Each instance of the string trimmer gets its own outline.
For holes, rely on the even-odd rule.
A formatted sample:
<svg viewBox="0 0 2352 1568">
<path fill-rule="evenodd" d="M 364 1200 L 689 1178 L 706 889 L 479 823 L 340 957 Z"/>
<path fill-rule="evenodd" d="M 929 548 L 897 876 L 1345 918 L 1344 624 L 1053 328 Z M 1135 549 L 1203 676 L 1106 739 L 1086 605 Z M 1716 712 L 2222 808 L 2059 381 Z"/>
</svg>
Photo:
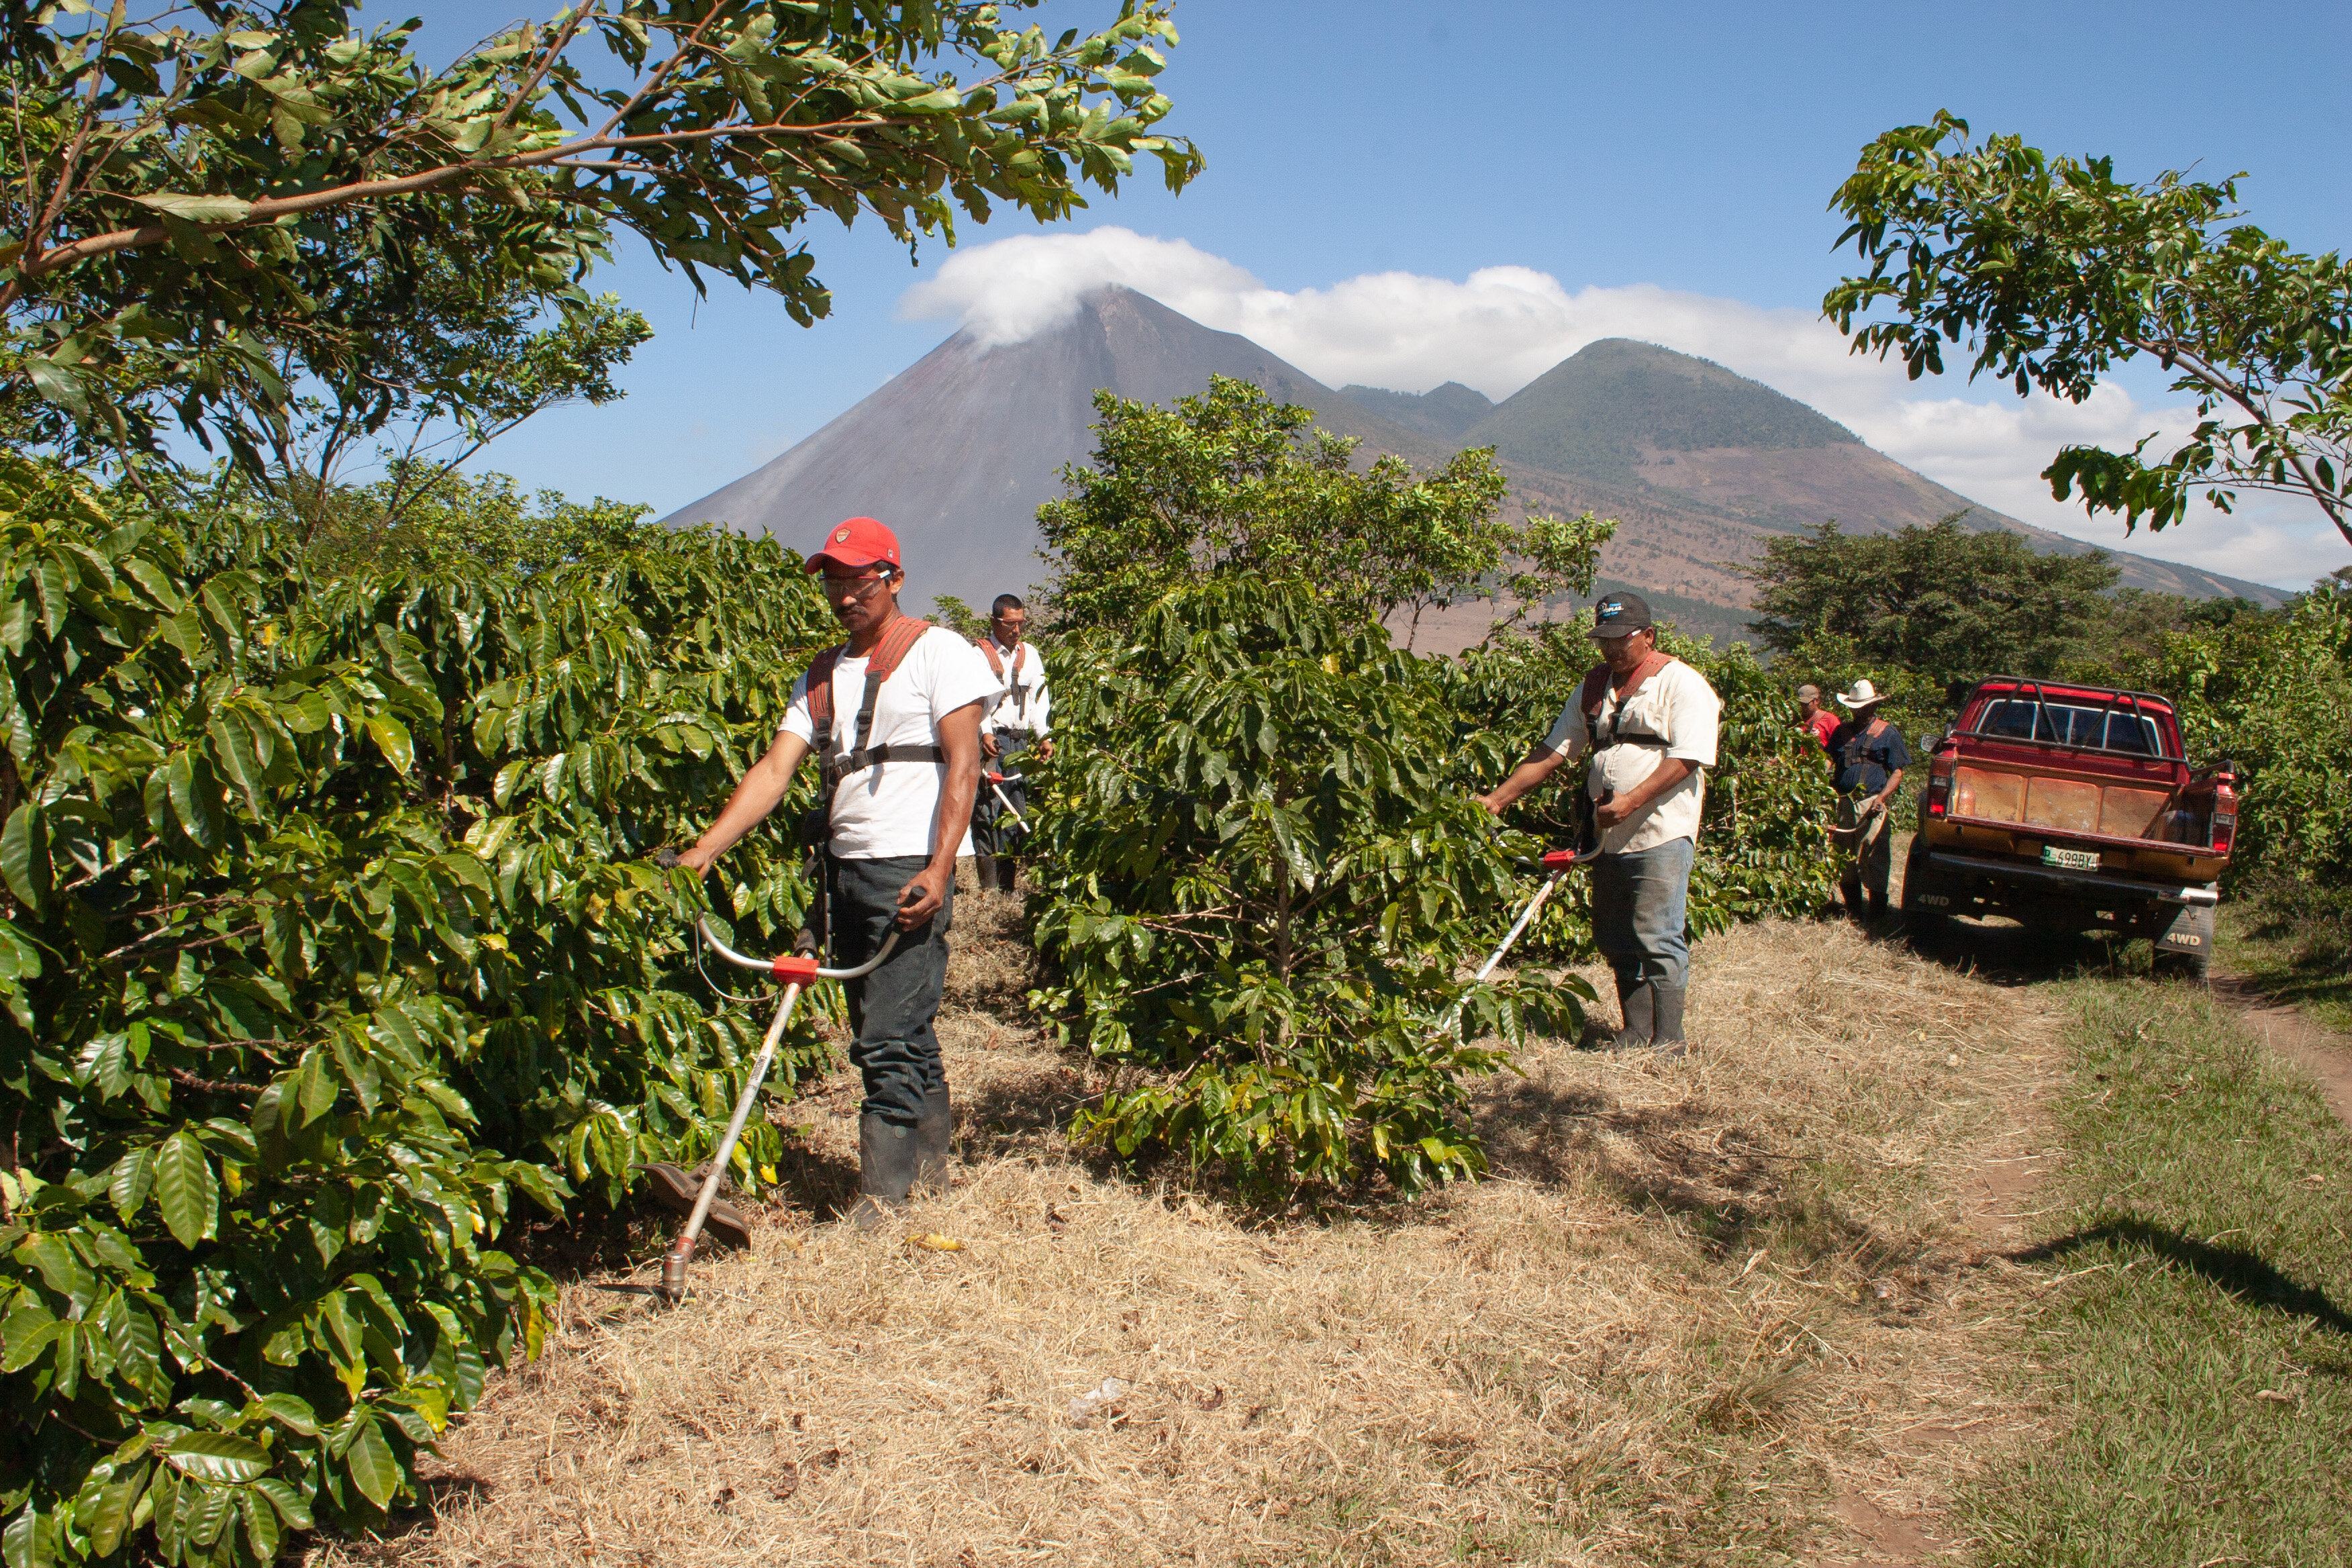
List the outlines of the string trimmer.
<svg viewBox="0 0 2352 1568">
<path fill-rule="evenodd" d="M 1501 940 L 1473 977 L 1472 985 L 1486 981 L 1536 918 L 1569 871 L 1592 858 L 1599 852 L 1596 846 L 1580 849 L 1548 850 L 1541 858 L 1541 866 L 1548 875 Z M 1456 1000 L 1439 1022 L 1435 1032 L 1441 1035 L 1452 1030 L 1466 1000 L 1466 995 Z"/>
<path fill-rule="evenodd" d="M 718 939 L 705 917 L 697 917 L 697 931 L 709 948 L 727 962 L 749 970 L 764 971 L 785 984 L 782 997 L 691 1211 L 675 1242 L 664 1256 L 658 1293 L 668 1305 L 676 1306 L 685 1295 L 688 1267 L 777 1048 L 804 989 L 819 979 L 845 981 L 866 977 L 889 956 L 900 934 L 891 929 L 874 955 L 858 966 L 840 969 L 821 967 L 814 954 L 761 959 L 738 952 Z"/>
<path fill-rule="evenodd" d="M 1542 855 L 1541 864 L 1548 875 L 1497 946 L 1489 955 L 1474 977 L 1474 984 L 1485 981 L 1498 965 L 1519 937 L 1538 913 L 1568 872 L 1591 856 L 1573 850 L 1552 850 Z"/>
<path fill-rule="evenodd" d="M 1020 829 L 1025 833 L 1029 828 L 1023 815 L 1008 797 L 1003 786 L 1008 784 L 1019 784 L 1026 782 L 1024 775 L 990 772 L 984 775 L 992 792 L 1004 810 L 1010 814 Z"/>
</svg>

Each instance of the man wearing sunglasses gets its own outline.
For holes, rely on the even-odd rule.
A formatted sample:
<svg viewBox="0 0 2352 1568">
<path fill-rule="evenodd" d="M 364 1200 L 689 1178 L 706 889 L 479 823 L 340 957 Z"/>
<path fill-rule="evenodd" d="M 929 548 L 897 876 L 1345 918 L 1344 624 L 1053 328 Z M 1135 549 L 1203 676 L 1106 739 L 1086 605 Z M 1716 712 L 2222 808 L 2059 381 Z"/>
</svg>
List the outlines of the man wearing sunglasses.
<svg viewBox="0 0 2352 1568">
<path fill-rule="evenodd" d="M 959 635 L 903 616 L 897 601 L 905 578 L 896 536 L 876 519 L 853 518 L 836 526 L 808 561 L 849 641 L 821 655 L 796 688 L 772 747 L 748 773 L 712 826 L 679 860 L 700 874 L 782 801 L 803 757 L 816 750 L 824 776 L 824 839 L 833 966 L 862 964 L 895 926 L 899 945 L 873 973 L 846 986 L 855 1040 L 850 1054 L 861 1075 L 860 1196 L 849 1215 L 861 1230 L 877 1227 L 916 1184 L 945 1185 L 951 1118 L 950 1096 L 933 1023 L 946 976 L 955 860 L 971 814 L 981 765 L 980 716 L 1001 690 L 982 655 Z"/>
<path fill-rule="evenodd" d="M 1051 700 L 1038 647 L 1024 641 L 1027 616 L 1021 598 L 1003 593 L 993 601 L 989 633 L 977 645 L 1000 685 L 998 698 L 983 715 L 981 740 L 987 771 L 1003 781 L 979 791 L 972 826 L 976 877 L 980 890 L 1015 891 L 1015 851 L 1025 834 L 1014 814 L 1025 819 L 1029 807 L 1019 758 L 1034 745 L 1040 759 L 1051 757 L 1049 725 Z"/>
</svg>

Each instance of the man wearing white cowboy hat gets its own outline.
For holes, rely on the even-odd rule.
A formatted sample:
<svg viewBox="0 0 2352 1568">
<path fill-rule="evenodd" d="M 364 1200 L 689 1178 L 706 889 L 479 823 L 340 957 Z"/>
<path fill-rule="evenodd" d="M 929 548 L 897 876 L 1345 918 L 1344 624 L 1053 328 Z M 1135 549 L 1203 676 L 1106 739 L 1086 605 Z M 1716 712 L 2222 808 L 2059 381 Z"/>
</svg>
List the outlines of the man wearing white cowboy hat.
<svg viewBox="0 0 2352 1568">
<path fill-rule="evenodd" d="M 1882 919 L 1887 910 L 1893 835 L 1887 830 L 1886 807 L 1898 789 L 1910 758 L 1901 731 L 1878 715 L 1883 698 L 1867 679 L 1857 679 L 1851 690 L 1836 694 L 1835 700 L 1851 710 L 1851 716 L 1832 733 L 1827 745 L 1837 771 L 1836 786 L 1840 793 L 1839 840 L 1854 847 L 1841 877 L 1841 889 L 1848 912 L 1857 920 L 1864 918 L 1864 897 L 1870 919 Z"/>
</svg>

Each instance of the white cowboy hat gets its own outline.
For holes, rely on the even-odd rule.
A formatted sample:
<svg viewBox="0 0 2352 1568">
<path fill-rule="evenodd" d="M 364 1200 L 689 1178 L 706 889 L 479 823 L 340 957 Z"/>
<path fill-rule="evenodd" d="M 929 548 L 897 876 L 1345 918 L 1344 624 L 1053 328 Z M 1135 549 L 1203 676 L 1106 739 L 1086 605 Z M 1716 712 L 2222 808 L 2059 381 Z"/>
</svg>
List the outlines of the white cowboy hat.
<svg viewBox="0 0 2352 1568">
<path fill-rule="evenodd" d="M 1877 693 L 1872 682 L 1866 679 L 1859 679 L 1854 682 L 1852 691 L 1837 693 L 1835 700 L 1850 709 L 1859 709 L 1875 704 L 1884 700 L 1881 694 Z"/>
</svg>

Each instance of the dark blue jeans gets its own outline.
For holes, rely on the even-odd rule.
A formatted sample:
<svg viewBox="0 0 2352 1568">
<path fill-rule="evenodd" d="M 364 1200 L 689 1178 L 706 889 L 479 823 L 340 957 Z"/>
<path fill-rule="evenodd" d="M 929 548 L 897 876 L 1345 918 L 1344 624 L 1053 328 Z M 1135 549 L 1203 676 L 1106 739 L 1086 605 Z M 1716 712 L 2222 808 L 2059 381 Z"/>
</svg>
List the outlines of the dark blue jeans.
<svg viewBox="0 0 2352 1568">
<path fill-rule="evenodd" d="M 902 934 L 892 954 L 868 976 L 845 984 L 854 1040 L 849 1055 L 861 1074 L 866 1094 L 860 1110 L 910 1127 L 921 1114 L 927 1094 L 945 1088 L 944 1067 L 932 1024 L 941 998 L 948 960 L 953 892 L 950 885 L 946 904 L 928 923 Z M 871 955 L 892 928 L 901 890 L 929 863 L 924 856 L 834 860 L 833 952 L 829 967 L 855 967 Z"/>
<path fill-rule="evenodd" d="M 1591 862 L 1591 908 L 1596 943 L 1622 984 L 1629 987 L 1644 982 L 1669 989 L 1686 988 L 1688 969 L 1686 926 L 1687 883 L 1695 854 L 1695 840 L 1685 837 L 1640 852 L 1601 855 Z"/>
<path fill-rule="evenodd" d="M 1024 833 L 998 800 L 995 791 L 1000 788 L 1024 818 L 1028 810 L 1025 782 L 1012 782 L 992 787 L 983 775 L 975 793 L 972 837 L 975 855 L 982 857 L 1009 857 L 1018 853 Z M 1028 751 L 1033 742 L 1026 733 L 1005 731 L 996 734 L 1000 749 L 997 757 L 982 759 L 985 773 L 1021 773 L 1023 753 Z"/>
</svg>

